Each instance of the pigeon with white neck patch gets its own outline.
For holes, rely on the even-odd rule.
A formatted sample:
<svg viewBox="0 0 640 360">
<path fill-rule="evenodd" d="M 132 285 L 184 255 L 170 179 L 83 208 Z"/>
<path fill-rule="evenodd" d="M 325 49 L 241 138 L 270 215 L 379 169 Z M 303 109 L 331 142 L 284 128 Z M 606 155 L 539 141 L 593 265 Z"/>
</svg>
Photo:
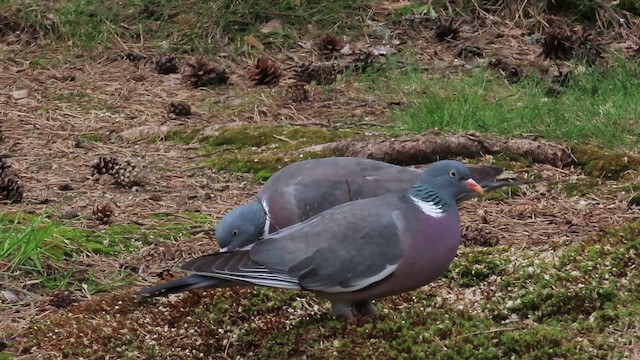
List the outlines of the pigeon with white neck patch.
<svg viewBox="0 0 640 360">
<path fill-rule="evenodd" d="M 434 163 L 423 172 L 416 183 L 406 191 L 348 202 L 325 211 L 307 220 L 271 234 L 244 249 L 221 252 L 196 258 L 183 265 L 183 269 L 193 273 L 186 277 L 139 291 L 141 296 L 158 296 L 200 288 L 213 288 L 256 285 L 310 291 L 331 301 L 333 314 L 340 318 L 351 319 L 355 316 L 377 314 L 372 300 L 417 289 L 435 280 L 445 272 L 456 255 L 461 239 L 460 219 L 456 199 L 476 193 L 483 194 L 483 189 L 472 177 L 470 170 L 460 162 L 447 160 Z"/>
<path fill-rule="evenodd" d="M 328 209 L 350 201 L 379 196 L 388 193 L 405 191 L 417 182 L 423 171 L 364 158 L 344 157 L 327 158 L 307 160 L 291 164 L 274 174 L 264 185 L 254 200 L 231 211 L 223 217 L 216 227 L 215 236 L 222 251 L 238 249 L 251 244 L 271 233 L 303 221 Z M 495 181 L 495 177 L 503 172 L 499 167 L 488 165 L 469 167 L 473 177 L 483 188 L 485 192 L 506 186 L 519 185 L 517 181 Z M 472 198 L 475 194 L 465 194 L 456 200 L 463 201 Z"/>
</svg>

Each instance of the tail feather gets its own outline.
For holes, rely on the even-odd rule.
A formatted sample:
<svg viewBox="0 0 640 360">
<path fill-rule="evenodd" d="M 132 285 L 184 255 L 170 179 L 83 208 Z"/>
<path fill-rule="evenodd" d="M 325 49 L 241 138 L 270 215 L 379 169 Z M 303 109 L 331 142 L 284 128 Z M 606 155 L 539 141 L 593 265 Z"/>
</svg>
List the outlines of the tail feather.
<svg viewBox="0 0 640 360">
<path fill-rule="evenodd" d="M 213 288 L 224 288 L 245 285 L 237 282 L 195 274 L 193 274 L 186 277 L 150 287 L 139 290 L 137 295 L 144 297 L 162 297 L 177 293 L 184 292 L 196 289 Z"/>
</svg>

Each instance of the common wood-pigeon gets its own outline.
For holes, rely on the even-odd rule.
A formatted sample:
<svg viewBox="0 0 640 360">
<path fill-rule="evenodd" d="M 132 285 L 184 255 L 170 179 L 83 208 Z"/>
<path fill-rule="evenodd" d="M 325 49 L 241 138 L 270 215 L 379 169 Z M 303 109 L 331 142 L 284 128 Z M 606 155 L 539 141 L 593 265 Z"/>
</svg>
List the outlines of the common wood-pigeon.
<svg viewBox="0 0 640 360">
<path fill-rule="evenodd" d="M 223 251 L 237 249 L 251 244 L 270 233 L 300 222 L 333 207 L 348 202 L 406 190 L 417 182 L 422 171 L 415 169 L 364 158 L 346 157 L 332 157 L 328 158 L 307 160 L 288 165 L 272 176 L 265 184 L 253 200 L 227 213 L 216 227 L 215 236 L 219 246 Z M 501 187 L 517 184 L 510 181 L 495 181 L 496 176 L 502 173 L 502 169 L 493 165 L 469 167 L 473 178 L 483 187 L 485 192 Z M 462 201 L 472 198 L 474 194 L 460 194 L 457 201 Z"/>
<path fill-rule="evenodd" d="M 415 185 L 404 191 L 344 203 L 301 222 L 268 235 L 263 239 L 243 249 L 216 253 L 199 257 L 184 264 L 182 268 L 193 273 L 186 277 L 139 291 L 141 296 L 157 296 L 199 288 L 259 285 L 280 288 L 308 290 L 331 301 L 333 314 L 337 317 L 351 319 L 355 315 L 373 315 L 377 313 L 371 301 L 375 299 L 414 290 L 435 280 L 447 269 L 455 256 L 461 240 L 460 219 L 456 199 L 475 193 L 483 193 L 482 187 L 475 182 L 469 169 L 459 162 L 447 160 L 434 163 L 424 171 Z"/>
</svg>

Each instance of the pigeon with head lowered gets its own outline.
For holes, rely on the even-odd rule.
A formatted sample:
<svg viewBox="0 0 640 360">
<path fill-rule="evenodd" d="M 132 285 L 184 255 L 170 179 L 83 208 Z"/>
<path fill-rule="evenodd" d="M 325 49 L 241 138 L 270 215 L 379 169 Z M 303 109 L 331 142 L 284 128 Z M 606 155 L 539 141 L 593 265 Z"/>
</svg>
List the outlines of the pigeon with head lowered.
<svg viewBox="0 0 640 360">
<path fill-rule="evenodd" d="M 417 182 L 422 172 L 416 169 L 364 158 L 344 157 L 333 157 L 300 161 L 287 166 L 275 174 L 267 181 L 254 200 L 231 211 L 223 217 L 216 227 L 215 236 L 222 251 L 237 249 L 251 244 L 270 233 L 305 220 L 328 209 L 347 202 L 378 196 L 388 193 L 404 191 Z M 474 179 L 487 191 L 506 186 L 516 185 L 516 182 L 495 180 L 496 176 L 502 173 L 502 169 L 494 166 L 484 165 L 469 168 Z M 461 194 L 456 200 L 463 201 L 472 198 L 474 194 Z"/>
<path fill-rule="evenodd" d="M 281 288 L 308 290 L 331 301 L 333 314 L 337 317 L 351 319 L 355 315 L 373 315 L 377 313 L 371 301 L 375 299 L 414 290 L 431 282 L 445 272 L 456 255 L 461 239 L 460 219 L 456 199 L 474 193 L 483 193 L 483 188 L 474 181 L 468 168 L 458 161 L 441 161 L 433 164 L 424 171 L 415 185 L 403 192 L 386 194 L 381 196 L 348 202 L 325 211 L 305 221 L 268 235 L 263 239 L 243 249 L 221 252 L 196 258 L 183 265 L 184 270 L 190 271 L 193 275 L 139 291 L 142 296 L 157 296 L 199 288 L 257 285 Z"/>
</svg>

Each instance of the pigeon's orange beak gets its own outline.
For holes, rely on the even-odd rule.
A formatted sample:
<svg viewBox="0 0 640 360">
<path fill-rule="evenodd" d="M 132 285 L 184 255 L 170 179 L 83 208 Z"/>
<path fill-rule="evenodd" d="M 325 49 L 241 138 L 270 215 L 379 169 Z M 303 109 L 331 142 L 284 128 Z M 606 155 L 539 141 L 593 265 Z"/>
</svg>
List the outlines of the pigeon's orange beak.
<svg viewBox="0 0 640 360">
<path fill-rule="evenodd" d="M 482 187 L 476 183 L 473 179 L 468 179 L 465 183 L 469 189 L 479 194 L 480 195 L 484 195 L 484 191 Z"/>
</svg>

